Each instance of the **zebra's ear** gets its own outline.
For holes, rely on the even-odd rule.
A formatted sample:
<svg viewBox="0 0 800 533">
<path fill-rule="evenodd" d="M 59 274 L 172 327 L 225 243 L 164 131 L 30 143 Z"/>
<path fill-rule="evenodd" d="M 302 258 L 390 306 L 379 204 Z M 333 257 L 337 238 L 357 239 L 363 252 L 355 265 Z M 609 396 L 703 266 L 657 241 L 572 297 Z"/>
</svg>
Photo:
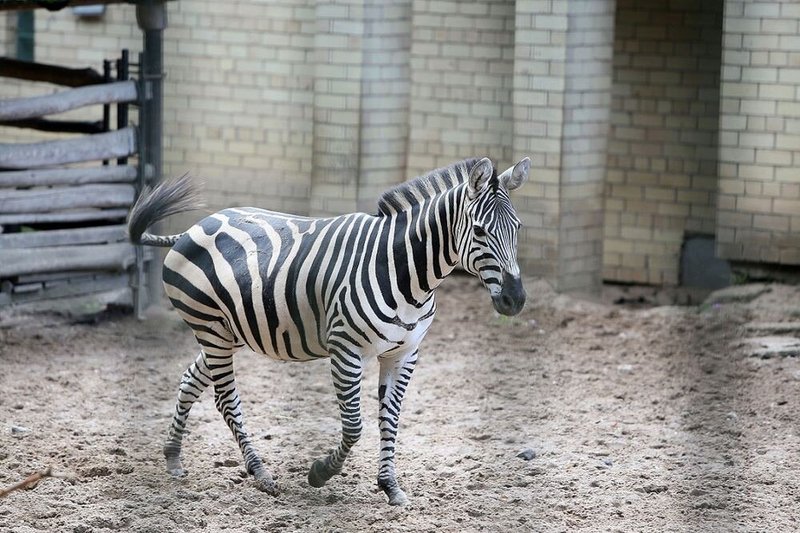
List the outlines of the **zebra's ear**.
<svg viewBox="0 0 800 533">
<path fill-rule="evenodd" d="M 501 184 L 506 190 L 511 191 L 518 188 L 527 180 L 531 162 L 529 157 L 525 157 L 512 167 L 503 172 L 498 178 Z"/>
<path fill-rule="evenodd" d="M 483 188 L 492 176 L 494 171 L 493 165 L 490 159 L 484 157 L 475 164 L 471 170 L 469 176 L 469 189 L 471 194 L 475 194 Z"/>
</svg>

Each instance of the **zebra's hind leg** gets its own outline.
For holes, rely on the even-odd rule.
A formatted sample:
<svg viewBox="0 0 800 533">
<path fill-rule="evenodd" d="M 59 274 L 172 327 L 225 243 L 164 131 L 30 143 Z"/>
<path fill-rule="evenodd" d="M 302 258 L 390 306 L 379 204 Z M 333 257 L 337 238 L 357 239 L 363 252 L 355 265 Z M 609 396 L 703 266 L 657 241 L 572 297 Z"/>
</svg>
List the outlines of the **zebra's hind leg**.
<svg viewBox="0 0 800 533">
<path fill-rule="evenodd" d="M 381 441 L 379 461 L 378 485 L 388 496 L 390 505 L 404 505 L 409 501 L 396 480 L 395 467 L 395 447 L 399 424 L 399 418 L 402 401 L 416 364 L 418 352 L 415 348 L 413 352 L 394 357 L 380 358 L 379 397 L 379 425 Z"/>
<path fill-rule="evenodd" d="M 351 449 L 361 437 L 362 423 L 360 407 L 360 401 L 362 370 L 362 361 L 358 355 L 342 347 L 340 351 L 331 354 L 331 369 L 334 386 L 336 392 L 342 426 L 342 437 L 338 447 L 325 457 L 315 460 L 310 469 L 308 476 L 308 483 L 314 487 L 322 487 L 332 476 L 341 472 L 343 464 Z"/>
<path fill-rule="evenodd" d="M 175 411 L 163 451 L 165 456 L 167 471 L 175 477 L 182 477 L 186 475 L 181 462 L 181 453 L 182 439 L 185 432 L 186 422 L 191 408 L 193 404 L 212 381 L 209 370 L 205 361 L 204 353 L 202 351 L 184 373 L 181 380 Z"/>
<path fill-rule="evenodd" d="M 233 351 L 225 351 L 223 352 L 207 353 L 207 363 L 214 385 L 216 407 L 231 430 L 241 450 L 247 472 L 254 476 L 256 488 L 272 495 L 277 495 L 278 487 L 271 475 L 266 469 L 250 439 L 244 424 L 241 402 L 235 380 L 233 364 Z"/>
</svg>

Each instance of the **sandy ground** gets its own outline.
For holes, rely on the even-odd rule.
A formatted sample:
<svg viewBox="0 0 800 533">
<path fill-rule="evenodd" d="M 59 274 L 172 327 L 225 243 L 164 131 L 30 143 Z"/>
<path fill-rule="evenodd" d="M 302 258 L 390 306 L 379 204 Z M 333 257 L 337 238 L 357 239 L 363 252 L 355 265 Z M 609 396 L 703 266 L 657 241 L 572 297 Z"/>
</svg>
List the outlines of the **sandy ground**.
<svg viewBox="0 0 800 533">
<path fill-rule="evenodd" d="M 377 364 L 369 362 L 364 397 L 365 433 L 343 471 L 320 490 L 306 483 L 307 467 L 337 442 L 339 426 L 327 363 L 281 364 L 244 352 L 237 359 L 237 374 L 248 427 L 282 490 L 276 499 L 257 491 L 243 473 L 240 454 L 207 393 L 192 411 L 183 457 L 190 476 L 177 481 L 165 474 L 161 452 L 180 376 L 197 351 L 189 332 L 172 311 L 156 313 L 143 323 L 126 316 L 107 317 L 93 325 L 50 324 L 41 316 L 0 331 L 0 489 L 50 465 L 68 478 L 49 479 L 0 501 L 0 531 L 133 532 L 191 531 L 797 531 L 800 527 L 800 394 L 800 360 L 791 357 L 753 358 L 736 346 L 749 322 L 800 320 L 800 289 L 772 284 L 752 302 L 688 307 L 624 307 L 557 296 L 542 281 L 528 283 L 529 304 L 520 316 L 510 319 L 496 316 L 484 292 L 472 278 L 454 277 L 439 290 L 439 314 L 426 341 L 403 409 L 397 470 L 412 503 L 404 508 L 390 508 L 377 488 Z"/>
</svg>

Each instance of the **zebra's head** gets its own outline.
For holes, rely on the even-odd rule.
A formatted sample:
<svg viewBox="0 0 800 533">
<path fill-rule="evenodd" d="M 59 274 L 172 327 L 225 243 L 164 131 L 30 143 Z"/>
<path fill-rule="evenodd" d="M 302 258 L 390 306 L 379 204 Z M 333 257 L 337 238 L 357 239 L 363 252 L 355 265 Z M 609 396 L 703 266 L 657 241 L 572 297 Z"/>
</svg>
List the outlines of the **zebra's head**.
<svg viewBox="0 0 800 533">
<path fill-rule="evenodd" d="M 464 234 L 461 240 L 462 248 L 460 255 L 462 267 L 479 278 L 490 293 L 495 310 L 503 315 L 512 316 L 518 314 L 523 308 L 526 298 L 517 261 L 517 237 L 521 223 L 510 201 L 509 192 L 518 188 L 527 180 L 530 166 L 530 159 L 526 157 L 499 175 L 488 157 L 479 160 L 469 172 Z"/>
</svg>

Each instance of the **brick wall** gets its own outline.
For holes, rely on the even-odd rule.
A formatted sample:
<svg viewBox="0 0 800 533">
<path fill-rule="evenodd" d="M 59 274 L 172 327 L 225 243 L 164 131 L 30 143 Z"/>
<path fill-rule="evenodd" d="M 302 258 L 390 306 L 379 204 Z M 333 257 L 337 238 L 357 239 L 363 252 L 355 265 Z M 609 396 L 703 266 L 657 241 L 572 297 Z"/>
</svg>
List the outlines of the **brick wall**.
<svg viewBox="0 0 800 533">
<path fill-rule="evenodd" d="M 800 3 L 793 1 L 728 0 L 725 11 L 722 67 L 719 166 L 718 254 L 730 260 L 800 265 Z"/>
<path fill-rule="evenodd" d="M 602 201 L 612 68 L 614 0 L 575 0 L 565 1 L 517 0 L 516 5 L 514 76 L 514 152 L 518 155 L 531 155 L 533 163 L 531 182 L 518 193 L 515 202 L 525 226 L 521 234 L 520 255 L 528 272 L 549 277 L 563 291 L 593 291 L 599 289 L 602 254 Z"/>
<path fill-rule="evenodd" d="M 566 51 L 563 129 L 561 156 L 559 263 L 559 289 L 570 291 L 592 291 L 600 287 L 603 255 L 603 200 L 612 77 L 612 67 L 615 0 L 572 0 L 566 42 Z"/>
<path fill-rule="evenodd" d="M 514 202 L 524 224 L 520 235 L 519 254 L 525 264 L 525 270 L 554 279 L 558 274 L 559 204 L 560 194 L 561 140 L 563 133 L 563 96 L 565 87 L 566 37 L 568 21 L 567 1 L 516 0 L 514 47 L 513 108 L 514 126 L 513 147 L 515 155 L 524 154 L 532 158 L 530 181 L 515 195 Z"/>
<path fill-rule="evenodd" d="M 381 193 L 405 178 L 408 149 L 410 93 L 410 64 L 412 0 L 395 0 L 389 3 L 382 0 L 367 0 L 366 5 L 362 90 L 359 179 L 357 210 L 374 213 L 377 199 Z"/>
<path fill-rule="evenodd" d="M 412 8 L 410 66 L 411 85 L 410 92 L 409 138 L 406 174 L 411 177 L 466 157 L 487 155 L 503 165 L 511 162 L 512 116 L 512 102 L 511 98 L 514 44 L 514 2 L 510 0 L 478 1 L 434 0 L 414 0 Z"/>
<path fill-rule="evenodd" d="M 688 233 L 715 234 L 715 224 L 719 73 L 722 1 L 653 0 L 648 2 L 617 0 L 612 109 L 608 152 L 604 255 L 604 276 L 607 280 L 661 284 L 677 284 L 679 274 L 679 258 L 684 235 Z"/>
<path fill-rule="evenodd" d="M 310 211 L 314 215 L 323 216 L 355 211 L 358 193 L 359 137 L 361 110 L 361 85 L 363 56 L 364 12 L 364 2 L 360 0 L 348 0 L 341 2 L 320 1 L 315 3 L 313 121 L 313 153 L 311 157 L 312 190 Z"/>
<path fill-rule="evenodd" d="M 174 176 L 188 171 L 205 180 L 211 209 L 229 205 L 257 205 L 290 212 L 307 213 L 311 179 L 312 114 L 314 72 L 312 68 L 314 10 L 301 1 L 289 0 L 270 2 L 268 17 L 263 3 L 255 0 L 230 3 L 211 0 L 194 0 L 190 2 L 168 2 L 169 25 L 165 33 L 165 47 L 164 157 L 165 175 Z"/>
<path fill-rule="evenodd" d="M 407 151 L 409 95 L 409 67 L 411 0 L 403 0 L 388 4 L 379 0 L 358 0 L 351 2 L 316 2 L 317 28 L 315 38 L 316 71 L 314 85 L 314 102 L 311 213 L 318 215 L 332 215 L 359 210 L 373 213 L 380 193 L 404 179 Z"/>
</svg>

